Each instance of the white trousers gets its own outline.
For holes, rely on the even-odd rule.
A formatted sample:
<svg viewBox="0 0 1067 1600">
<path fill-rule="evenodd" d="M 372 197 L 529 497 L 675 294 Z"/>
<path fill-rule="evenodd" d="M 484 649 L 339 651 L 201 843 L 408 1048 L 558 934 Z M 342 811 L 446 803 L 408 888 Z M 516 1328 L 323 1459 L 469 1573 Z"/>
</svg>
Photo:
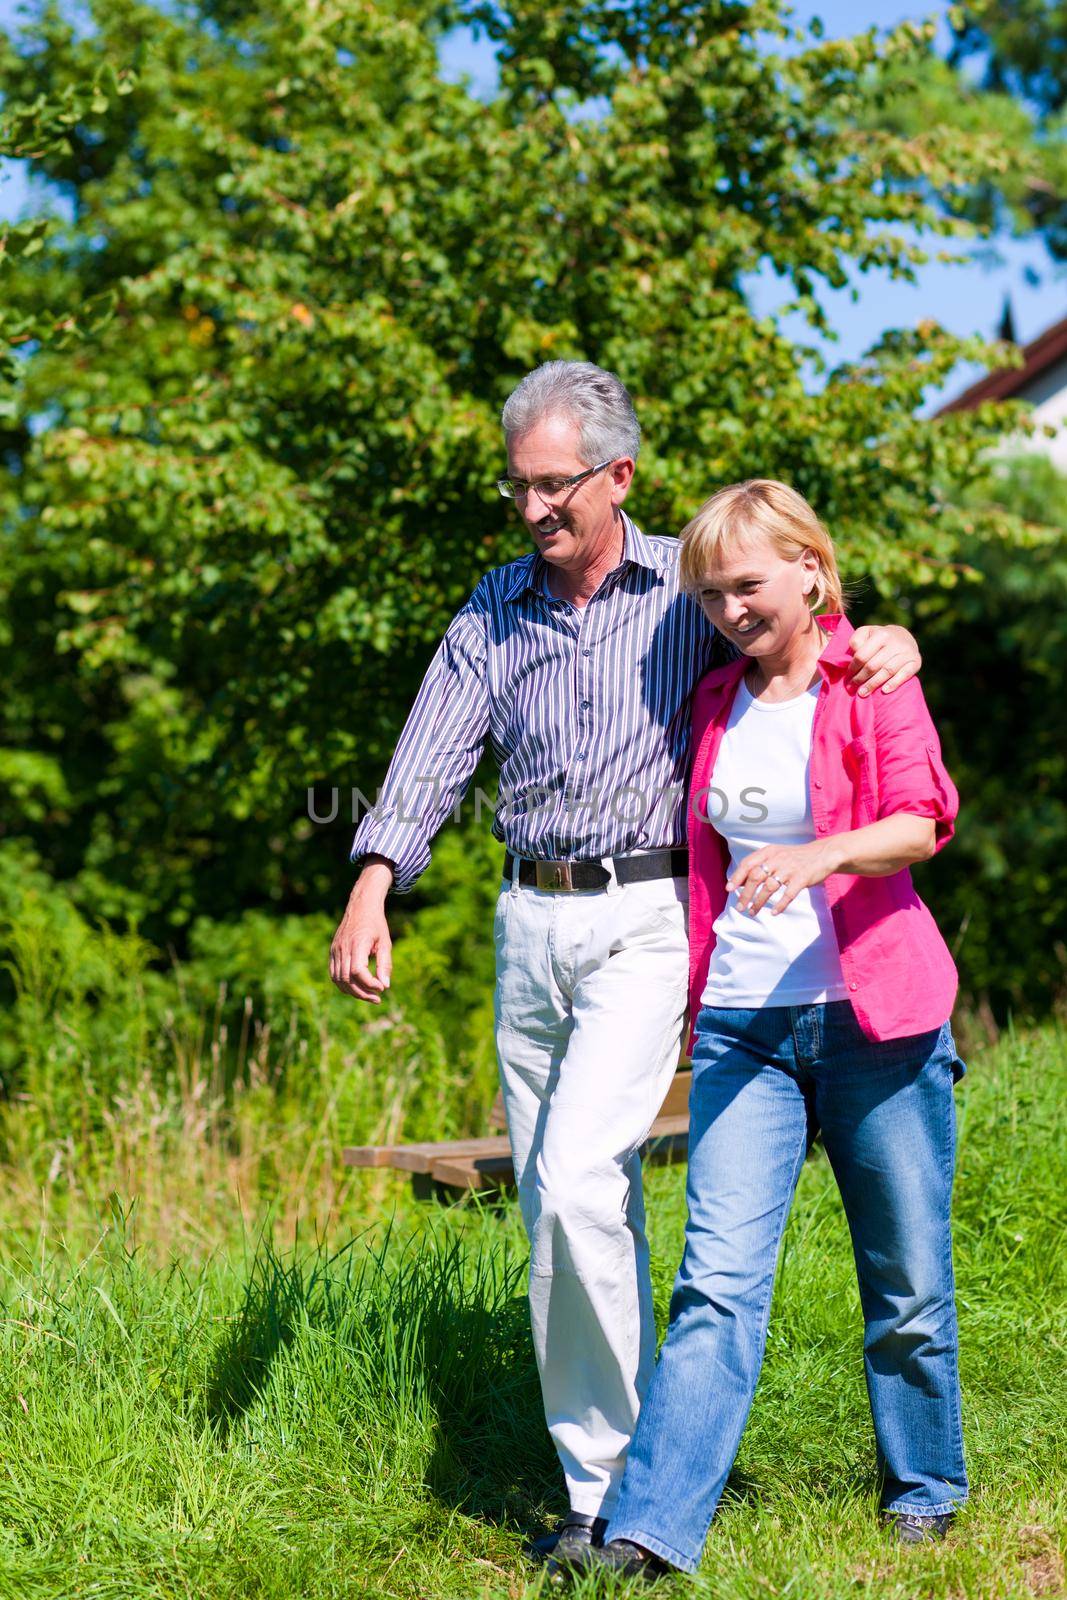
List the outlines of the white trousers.
<svg viewBox="0 0 1067 1600">
<path fill-rule="evenodd" d="M 607 1517 L 613 1509 L 627 1450 L 654 1361 L 655 1333 L 638 1148 L 655 1118 L 677 1065 L 683 1037 L 688 971 L 687 880 L 665 878 L 620 886 L 613 879 L 603 891 L 560 893 L 504 884 L 496 909 L 496 1042 L 520 1205 L 531 1248 L 529 1294 L 532 1329 L 548 1426 L 562 1464 L 573 1510 Z"/>
</svg>

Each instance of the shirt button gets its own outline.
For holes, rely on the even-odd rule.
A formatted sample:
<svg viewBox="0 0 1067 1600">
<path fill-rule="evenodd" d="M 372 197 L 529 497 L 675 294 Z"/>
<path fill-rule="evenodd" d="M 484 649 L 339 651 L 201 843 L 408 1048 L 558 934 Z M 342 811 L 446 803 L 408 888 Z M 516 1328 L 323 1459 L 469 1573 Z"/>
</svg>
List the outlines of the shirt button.
<svg viewBox="0 0 1067 1600">
<path fill-rule="evenodd" d="M 591 702 L 587 700 L 583 700 L 580 704 L 580 709 L 589 709 L 591 705 Z"/>
<path fill-rule="evenodd" d="M 858 984 L 854 981 L 853 981 L 848 984 L 849 990 L 855 992 L 858 988 Z"/>
<path fill-rule="evenodd" d="M 822 784 L 820 780 L 814 780 L 813 784 L 814 788 L 818 789 L 822 789 Z"/>
<path fill-rule="evenodd" d="M 584 657 L 590 657 L 592 653 L 591 649 L 585 648 L 582 653 Z"/>
</svg>

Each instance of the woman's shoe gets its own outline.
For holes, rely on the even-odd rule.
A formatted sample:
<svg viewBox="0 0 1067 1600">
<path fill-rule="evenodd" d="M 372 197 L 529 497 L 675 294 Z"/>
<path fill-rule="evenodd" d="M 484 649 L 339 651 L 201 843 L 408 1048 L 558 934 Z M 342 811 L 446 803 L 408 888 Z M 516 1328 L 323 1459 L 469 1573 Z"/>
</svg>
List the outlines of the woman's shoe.
<svg viewBox="0 0 1067 1600">
<path fill-rule="evenodd" d="M 901 1544 L 912 1545 L 938 1542 L 944 1539 L 953 1520 L 951 1513 L 939 1515 L 899 1512 L 886 1514 L 885 1518 L 896 1541 Z"/>
</svg>

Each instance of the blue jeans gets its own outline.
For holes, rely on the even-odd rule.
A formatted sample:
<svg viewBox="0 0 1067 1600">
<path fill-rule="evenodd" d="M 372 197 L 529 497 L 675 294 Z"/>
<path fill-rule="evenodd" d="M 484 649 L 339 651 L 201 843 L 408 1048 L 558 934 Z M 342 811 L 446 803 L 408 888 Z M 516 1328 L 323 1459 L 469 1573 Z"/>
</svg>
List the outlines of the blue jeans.
<svg viewBox="0 0 1067 1600">
<path fill-rule="evenodd" d="M 631 1539 L 684 1571 L 696 1570 L 708 1527 L 736 1454 L 762 1363 L 777 1253 L 798 1177 L 811 1141 L 819 1130 L 840 1190 L 852 1238 L 865 1327 L 864 1356 L 885 1510 L 931 1515 L 949 1513 L 966 1498 L 949 1211 L 956 1139 L 952 1085 L 963 1072 L 949 1027 L 904 1039 L 873 1043 L 863 1034 L 847 1001 L 806 1006 L 700 1010 L 694 1048 L 685 1253 L 673 1293 L 669 1328 L 628 1455 L 621 1493 L 605 1537 Z"/>
</svg>

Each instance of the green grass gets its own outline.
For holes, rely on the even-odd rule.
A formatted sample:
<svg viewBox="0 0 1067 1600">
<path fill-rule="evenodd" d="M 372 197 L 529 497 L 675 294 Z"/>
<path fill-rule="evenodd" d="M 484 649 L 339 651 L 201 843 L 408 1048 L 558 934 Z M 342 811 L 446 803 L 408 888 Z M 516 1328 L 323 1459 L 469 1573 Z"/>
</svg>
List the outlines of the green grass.
<svg viewBox="0 0 1067 1600">
<path fill-rule="evenodd" d="M 31 1227 L 23 1192 L 0 1247 L 0 1596 L 92 1598 L 389 1596 L 404 1600 L 535 1595 L 539 1581 L 522 1557 L 523 1537 L 561 1505 L 558 1472 L 545 1435 L 523 1301 L 524 1241 L 513 1205 L 500 1216 L 470 1207 L 422 1208 L 370 1176 L 349 1192 L 350 1232 L 281 1248 L 264 1217 L 245 1243 L 236 1199 L 226 1228 L 214 1190 L 209 1213 L 218 1236 L 198 1251 L 173 1246 L 169 1262 L 139 1225 L 135 1187 L 112 1203 L 90 1241 L 70 1200 Z M 961 1129 L 956 1232 L 967 1450 L 974 1495 L 945 1548 L 897 1553 L 876 1525 L 872 1441 L 860 1360 L 861 1329 L 846 1230 L 827 1165 L 817 1154 L 806 1166 L 783 1251 L 765 1369 L 749 1426 L 698 1577 L 664 1583 L 662 1592 L 720 1597 L 1004 1597 L 1063 1593 L 1064 1464 L 1063 1095 L 1067 1031 L 1051 1024 L 976 1055 L 958 1094 Z M 664 1314 L 685 1220 L 682 1169 L 654 1171 L 647 1179 L 659 1315 Z M 196 1212 L 196 1155 L 190 1145 L 184 1207 Z"/>
</svg>

